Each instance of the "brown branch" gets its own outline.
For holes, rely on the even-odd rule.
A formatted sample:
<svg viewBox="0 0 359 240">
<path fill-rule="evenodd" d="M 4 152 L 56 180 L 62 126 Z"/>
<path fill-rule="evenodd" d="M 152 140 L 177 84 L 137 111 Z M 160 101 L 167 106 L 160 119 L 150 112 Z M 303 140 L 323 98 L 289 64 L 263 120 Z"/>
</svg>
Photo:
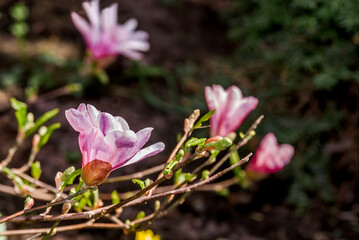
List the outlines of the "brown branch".
<svg viewBox="0 0 359 240">
<path fill-rule="evenodd" d="M 167 165 L 171 160 L 175 159 L 177 153 L 181 147 L 185 142 L 187 138 L 191 135 L 193 126 L 200 115 L 200 112 L 197 108 L 189 117 L 185 119 L 184 124 L 184 133 L 182 137 L 173 150 L 167 160 L 165 165 Z M 155 187 L 151 189 L 148 193 L 149 196 L 151 196 L 154 191 L 155 191 L 156 187 L 155 185 Z M 163 177 L 163 172 L 161 172 L 158 176 L 156 180 L 156 181 Z"/>
<path fill-rule="evenodd" d="M 112 211 L 120 207 L 128 207 L 140 204 L 146 202 L 164 197 L 175 194 L 182 194 L 191 191 L 212 181 L 222 176 L 232 170 L 236 167 L 241 165 L 248 161 L 252 154 L 251 152 L 244 158 L 235 164 L 219 172 L 207 179 L 192 185 L 179 189 L 157 194 L 150 196 L 145 196 L 137 198 L 131 198 L 127 200 L 122 201 L 121 203 L 108 206 L 98 209 L 86 212 L 78 213 L 66 214 L 58 215 L 50 216 L 52 215 L 44 216 L 23 216 L 12 219 L 12 222 L 33 221 L 51 221 L 64 220 L 87 219 L 96 219 L 103 216 Z"/>
<path fill-rule="evenodd" d="M 95 229 L 97 228 L 106 229 L 123 228 L 124 226 L 118 224 L 110 223 L 90 223 L 94 221 L 92 220 L 85 223 L 78 224 L 66 226 L 63 226 L 55 228 L 56 233 L 57 232 L 62 232 L 71 230 L 86 229 Z M 7 230 L 9 231 L 0 232 L 0 236 L 22 235 L 28 234 L 45 233 L 49 232 L 51 228 L 39 228 L 41 229 L 36 229 L 16 230 Z"/>
<path fill-rule="evenodd" d="M 62 204 L 82 194 L 86 192 L 89 188 L 82 188 L 84 189 L 80 189 L 79 191 L 72 195 L 62 200 L 36 207 L 30 209 L 22 210 L 18 212 L 11 215 L 0 218 L 0 223 L 3 223 L 10 220 L 14 218 L 22 215 L 28 213 L 36 211 L 50 207 Z"/>
<path fill-rule="evenodd" d="M 110 183 L 124 181 L 131 180 L 134 178 L 143 178 L 143 177 L 162 170 L 165 166 L 165 164 L 161 164 L 161 165 L 156 166 L 142 171 L 127 175 L 117 177 L 109 178 L 103 183 Z"/>
</svg>

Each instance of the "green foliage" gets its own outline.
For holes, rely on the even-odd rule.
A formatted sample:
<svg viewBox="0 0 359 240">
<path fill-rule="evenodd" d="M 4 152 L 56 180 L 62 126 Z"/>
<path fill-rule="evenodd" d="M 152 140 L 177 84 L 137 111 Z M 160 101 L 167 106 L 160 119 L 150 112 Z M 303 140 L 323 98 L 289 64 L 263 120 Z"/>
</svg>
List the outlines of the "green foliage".
<svg viewBox="0 0 359 240">
<path fill-rule="evenodd" d="M 193 127 L 193 129 L 197 128 L 202 126 L 202 123 L 209 120 L 215 112 L 215 110 L 213 110 L 211 111 L 206 114 L 200 119 L 197 121 Z"/>
<path fill-rule="evenodd" d="M 346 113 L 340 110 L 340 104 L 335 97 L 348 91 L 350 85 L 359 83 L 359 73 L 357 69 L 359 36 L 357 33 L 359 29 L 359 5 L 357 1 L 330 0 L 276 0 L 272 1 L 258 0 L 243 1 L 239 0 L 233 0 L 234 7 L 222 14 L 229 26 L 228 37 L 234 42 L 238 43 L 238 48 L 232 62 L 233 71 L 239 69 L 244 77 L 251 80 L 253 89 L 258 89 L 255 96 L 259 98 L 259 104 L 256 111 L 264 114 L 265 119 L 257 130 L 260 137 L 269 132 L 274 132 L 280 143 L 289 143 L 295 146 L 296 151 L 295 157 L 286 169 L 280 172 L 277 176 L 292 180 L 289 190 L 289 203 L 293 204 L 299 212 L 305 210 L 311 203 L 311 197 L 319 197 L 326 202 L 330 202 L 334 200 L 333 188 L 328 169 L 330 158 L 323 147 L 330 137 L 335 137 L 340 128 L 347 127 L 342 124 Z"/>
<path fill-rule="evenodd" d="M 143 189 L 147 187 L 149 185 L 150 185 L 151 182 L 150 179 L 145 179 L 147 180 L 143 181 L 139 179 L 132 179 L 132 182 L 139 185 L 141 189 Z"/>
<path fill-rule="evenodd" d="M 112 190 L 111 196 L 112 204 L 116 204 L 120 203 L 120 199 L 117 191 L 115 189 L 113 192 Z"/>
<path fill-rule="evenodd" d="M 41 165 L 39 161 L 34 162 L 31 166 L 31 174 L 34 179 L 38 180 L 40 177 L 42 172 L 41 167 Z"/>
<path fill-rule="evenodd" d="M 355 1 L 331 0 L 276 0 L 272 1 L 258 0 L 243 1 L 237 0 L 234 7 L 226 16 L 230 27 L 229 34 L 230 39 L 240 42 L 237 63 L 246 64 L 253 62 L 271 64 L 273 69 L 279 66 L 282 75 L 291 87 L 298 87 L 306 79 L 311 79 L 315 87 L 321 89 L 332 89 L 341 81 L 359 81 L 359 72 L 356 68 L 358 55 L 357 51 L 358 37 L 356 33 L 359 28 L 359 4 Z"/>
<path fill-rule="evenodd" d="M 75 178 L 81 174 L 82 169 L 80 169 L 74 170 L 76 169 L 72 166 L 68 168 L 67 168 L 63 173 L 61 180 L 61 189 L 64 189 L 67 185 L 71 185 L 75 179 Z"/>
</svg>

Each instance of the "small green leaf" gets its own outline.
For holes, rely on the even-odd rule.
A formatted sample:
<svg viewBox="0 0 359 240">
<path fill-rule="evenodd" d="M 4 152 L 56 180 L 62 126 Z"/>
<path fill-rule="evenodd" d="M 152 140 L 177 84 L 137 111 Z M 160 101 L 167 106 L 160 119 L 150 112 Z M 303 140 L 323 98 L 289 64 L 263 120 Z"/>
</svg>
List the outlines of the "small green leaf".
<svg viewBox="0 0 359 240">
<path fill-rule="evenodd" d="M 165 169 L 170 170 L 171 170 L 176 166 L 178 162 L 174 160 L 170 160 L 170 162 L 166 165 Z"/>
<path fill-rule="evenodd" d="M 120 199 L 117 191 L 116 190 L 112 191 L 111 195 L 112 203 L 112 204 L 116 204 L 120 203 Z"/>
<path fill-rule="evenodd" d="M 58 114 L 59 110 L 58 108 L 51 110 L 45 113 L 36 120 L 34 126 L 32 127 L 27 131 L 26 130 L 25 138 L 33 133 L 41 126 L 46 122 L 52 118 L 56 115 Z"/>
<path fill-rule="evenodd" d="M 179 162 L 181 161 L 184 155 L 184 150 L 180 149 L 176 155 L 176 161 Z"/>
<path fill-rule="evenodd" d="M 132 179 L 132 181 L 134 184 L 138 184 L 141 188 L 142 189 L 146 188 L 145 187 L 145 182 L 139 179 Z"/>
<path fill-rule="evenodd" d="M 25 124 L 26 124 L 27 120 L 27 105 L 24 103 L 15 99 L 16 98 L 11 98 L 10 101 L 11 105 L 15 111 L 15 116 L 17 120 L 19 128 L 20 129 L 22 129 Z"/>
<path fill-rule="evenodd" d="M 20 189 L 22 189 L 24 184 L 23 180 L 9 169 L 10 168 L 4 167 L 2 168 L 4 169 L 2 169 L 4 173 L 10 177 L 19 188 Z"/>
<path fill-rule="evenodd" d="M 203 171 L 202 172 L 202 180 L 204 180 L 208 179 L 210 171 L 209 173 L 209 170 L 205 170 Z"/>
<path fill-rule="evenodd" d="M 22 3 L 18 3 L 14 5 L 13 6 L 10 10 L 10 14 L 13 19 L 17 21 L 22 21 L 26 20 L 29 14 L 29 12 L 27 6 Z"/>
<path fill-rule="evenodd" d="M 219 196 L 226 197 L 228 197 L 230 193 L 229 189 L 228 188 L 224 188 L 216 192 Z"/>
<path fill-rule="evenodd" d="M 200 146 L 200 147 L 204 145 L 204 144 L 207 139 L 205 138 L 198 138 L 200 139 L 193 137 L 192 138 L 188 140 L 185 144 L 185 149 L 189 148 L 190 147 L 196 146 Z"/>
<path fill-rule="evenodd" d="M 148 178 L 143 182 L 145 183 L 145 187 L 149 186 L 151 184 L 151 180 Z"/>
<path fill-rule="evenodd" d="M 60 128 L 61 126 L 61 124 L 59 123 L 54 123 L 47 127 L 47 130 L 45 134 L 43 135 L 39 135 L 41 136 L 40 141 L 38 145 L 38 147 L 39 149 L 47 143 L 52 134 L 55 130 Z"/>
<path fill-rule="evenodd" d="M 185 178 L 183 172 L 182 174 L 182 169 L 178 170 L 178 171 L 174 173 L 174 178 L 173 176 L 174 183 L 175 185 L 179 185 L 185 181 Z"/>
<path fill-rule="evenodd" d="M 65 189 L 63 188 L 67 186 L 67 185 L 71 185 L 75 179 L 75 178 L 81 174 L 82 169 L 77 169 L 76 171 L 74 167 L 69 167 L 71 168 L 66 169 L 63 174 L 62 179 L 62 185 L 61 189 Z"/>
<path fill-rule="evenodd" d="M 39 161 L 34 162 L 31 166 L 31 174 L 34 179 L 38 180 L 40 177 L 42 172 L 41 167 L 41 165 Z"/>
<path fill-rule="evenodd" d="M 215 110 L 213 110 L 205 114 L 202 118 L 197 121 L 197 122 L 193 127 L 193 129 L 197 128 L 202 126 L 202 123 L 209 120 L 215 112 Z"/>
<path fill-rule="evenodd" d="M 198 175 L 194 174 L 185 173 L 184 175 L 185 181 L 189 183 L 194 181 L 197 177 L 197 176 Z"/>
<path fill-rule="evenodd" d="M 226 137 L 222 139 L 214 142 L 210 142 L 204 145 L 203 147 L 206 148 L 215 148 L 215 149 L 220 151 L 225 149 L 232 145 L 232 140 L 227 137 Z"/>
<path fill-rule="evenodd" d="M 145 217 L 145 212 L 144 211 L 140 211 L 140 213 L 139 211 L 135 219 L 136 220 L 137 220 L 141 219 Z"/>
</svg>

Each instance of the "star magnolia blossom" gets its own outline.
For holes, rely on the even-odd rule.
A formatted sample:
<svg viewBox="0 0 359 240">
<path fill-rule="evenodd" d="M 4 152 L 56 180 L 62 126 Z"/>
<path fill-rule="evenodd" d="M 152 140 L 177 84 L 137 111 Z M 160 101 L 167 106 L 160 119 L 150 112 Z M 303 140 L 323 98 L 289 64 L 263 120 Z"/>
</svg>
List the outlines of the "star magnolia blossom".
<svg viewBox="0 0 359 240">
<path fill-rule="evenodd" d="M 148 33 L 143 31 L 135 31 L 137 24 L 137 20 L 131 19 L 122 25 L 117 23 L 117 14 L 118 4 L 112 4 L 111 6 L 104 9 L 100 13 L 99 4 L 99 0 L 95 0 L 91 2 L 84 2 L 83 5 L 89 19 L 89 23 L 81 17 L 75 12 L 71 13 L 72 20 L 75 26 L 83 36 L 87 47 L 96 59 L 100 59 L 109 56 L 115 56 L 121 54 L 133 60 L 138 60 L 142 58 L 142 53 L 137 51 L 147 51 L 149 48 L 149 44 L 147 41 L 148 37 Z"/>
<path fill-rule="evenodd" d="M 289 163 L 294 154 L 294 149 L 292 145 L 286 144 L 279 145 L 275 136 L 273 133 L 268 133 L 262 140 L 258 149 L 250 162 L 247 167 L 247 169 L 250 173 L 267 174 L 271 174 L 277 172 L 283 168 L 283 167 Z"/>
<path fill-rule="evenodd" d="M 212 88 L 208 86 L 205 89 L 205 95 L 207 102 L 209 110 L 216 110 L 216 111 L 210 120 L 211 126 L 211 137 L 218 136 L 226 137 L 230 133 L 236 131 L 246 117 L 251 111 L 255 109 L 258 103 L 258 99 L 252 96 L 248 97 L 243 97 L 241 90 L 237 86 L 232 86 L 226 90 L 220 85 L 213 85 Z"/>
<path fill-rule="evenodd" d="M 142 148 L 150 138 L 153 128 L 144 128 L 136 133 L 129 129 L 127 122 L 121 117 L 115 117 L 108 113 L 97 110 L 94 106 L 82 104 L 76 109 L 71 108 L 65 111 L 66 118 L 74 129 L 80 133 L 78 140 L 83 159 L 82 164 L 82 178 L 88 186 L 95 186 L 100 184 L 106 179 L 110 172 L 115 169 L 135 163 L 160 152 L 164 149 L 164 144 L 159 142 L 142 149 Z"/>
</svg>

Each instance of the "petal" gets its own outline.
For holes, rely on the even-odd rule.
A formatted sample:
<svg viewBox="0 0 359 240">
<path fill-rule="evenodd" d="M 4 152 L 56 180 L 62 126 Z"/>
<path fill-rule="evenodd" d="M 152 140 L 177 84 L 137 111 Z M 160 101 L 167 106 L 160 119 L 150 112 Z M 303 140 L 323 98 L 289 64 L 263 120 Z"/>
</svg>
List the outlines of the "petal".
<svg viewBox="0 0 359 240">
<path fill-rule="evenodd" d="M 106 141 L 108 145 L 117 150 L 117 149 L 126 148 L 134 148 L 137 143 L 137 138 L 136 134 L 132 131 L 131 130 L 127 130 L 123 131 L 116 130 L 110 132 L 106 135 L 105 140 Z"/>
<path fill-rule="evenodd" d="M 92 30 L 87 21 L 86 21 L 76 13 L 74 12 L 72 12 L 71 15 L 72 21 L 75 26 L 77 29 L 82 35 L 85 40 L 86 44 L 90 39 L 90 38 Z"/>
<path fill-rule="evenodd" d="M 241 124 L 250 112 L 254 110 L 256 107 L 258 103 L 258 99 L 254 97 L 245 97 L 241 102 L 238 106 L 238 107 L 233 109 L 229 112 L 225 113 L 225 112 L 221 113 L 226 115 L 221 119 L 221 123 L 220 128 L 218 131 L 220 136 L 226 137 L 230 132 L 236 131 Z"/>
<path fill-rule="evenodd" d="M 100 27 L 100 13 L 99 4 L 99 0 L 93 0 L 95 1 L 87 2 L 83 2 L 83 8 L 84 8 L 91 23 L 96 29 L 99 29 Z"/>
<path fill-rule="evenodd" d="M 87 112 L 89 119 L 91 122 L 93 126 L 97 126 L 97 120 L 98 116 L 101 112 L 98 110 L 93 106 L 89 104 L 87 104 Z"/>
<path fill-rule="evenodd" d="M 121 117 L 118 116 L 116 117 L 115 118 L 118 123 L 119 127 L 121 127 L 123 131 L 125 130 L 129 130 L 129 126 L 125 119 Z"/>
<path fill-rule="evenodd" d="M 84 114 L 75 109 L 71 108 L 71 109 L 65 111 L 65 115 L 70 124 L 76 131 L 86 133 L 91 131 L 93 127 L 92 126 L 91 124 Z"/>
<path fill-rule="evenodd" d="M 105 30 L 113 30 L 116 28 L 117 24 L 117 18 L 118 4 L 115 3 L 110 6 L 102 10 L 101 14 L 102 28 Z"/>
<path fill-rule="evenodd" d="M 136 147 L 137 151 L 141 149 L 148 141 L 151 135 L 153 128 L 149 127 L 141 130 L 136 133 L 137 139 L 137 145 Z"/>
<path fill-rule="evenodd" d="M 83 103 L 81 103 L 77 109 L 78 111 L 84 114 L 87 112 L 86 105 Z"/>
<path fill-rule="evenodd" d="M 164 150 L 165 146 L 162 142 L 157 142 L 159 143 L 154 144 L 139 151 L 136 155 L 123 165 L 121 166 L 116 166 L 113 168 L 116 168 L 129 165 L 135 163 L 151 156 L 155 155 Z"/>
<path fill-rule="evenodd" d="M 124 43 L 121 43 L 121 47 L 122 49 L 126 49 L 140 51 L 148 51 L 150 46 L 148 42 L 140 40 L 132 40 L 132 39 Z"/>
<path fill-rule="evenodd" d="M 284 165 L 287 165 L 289 163 L 293 156 L 295 151 L 293 146 L 288 144 L 283 144 L 279 146 L 278 154 L 281 161 Z"/>
<path fill-rule="evenodd" d="M 101 130 L 104 136 L 108 135 L 106 134 L 114 130 L 117 130 L 117 126 L 118 126 L 117 122 L 113 116 L 111 114 L 107 113 L 100 113 L 97 120 L 99 129 Z"/>
<path fill-rule="evenodd" d="M 128 20 L 124 23 L 125 24 L 119 25 L 128 31 L 131 32 L 135 30 L 138 24 L 137 20 L 133 18 L 132 18 Z"/>
</svg>

